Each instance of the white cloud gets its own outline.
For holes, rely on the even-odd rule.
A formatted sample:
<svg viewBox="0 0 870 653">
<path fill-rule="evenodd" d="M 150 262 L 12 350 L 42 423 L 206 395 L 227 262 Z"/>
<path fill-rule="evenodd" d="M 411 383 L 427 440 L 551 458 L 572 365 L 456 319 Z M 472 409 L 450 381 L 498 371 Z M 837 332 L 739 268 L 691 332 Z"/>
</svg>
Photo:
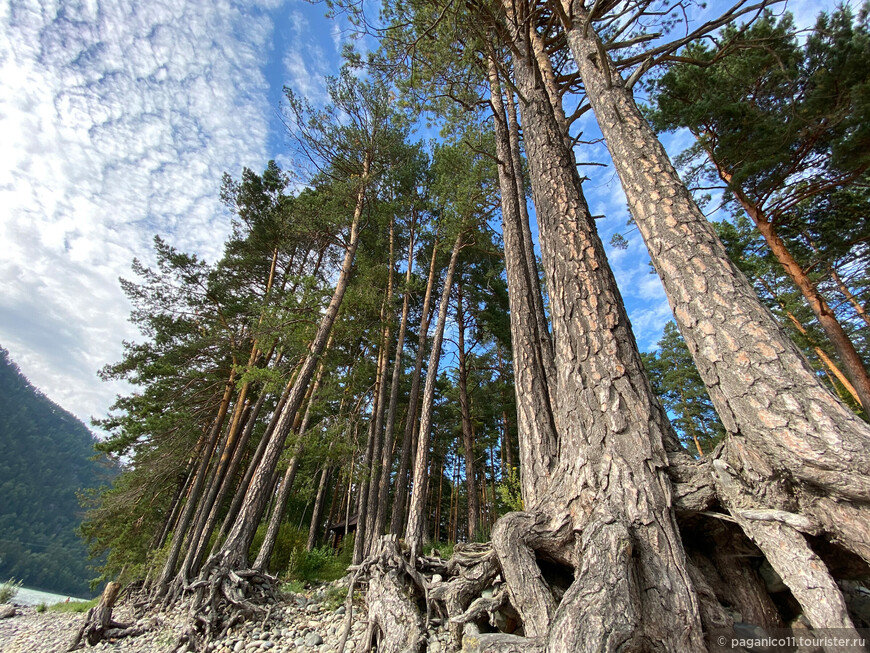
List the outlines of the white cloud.
<svg viewBox="0 0 870 653">
<path fill-rule="evenodd" d="M 121 339 L 137 337 L 126 318 L 130 308 L 118 287 L 117 276 L 128 276 L 131 258 L 149 259 L 152 235 L 159 232 L 180 248 L 214 259 L 219 253 L 229 222 L 217 198 L 222 172 L 238 172 L 244 164 L 256 169 L 265 163 L 270 109 L 267 99 L 268 86 L 261 72 L 272 38 L 272 21 L 264 11 L 276 3 L 245 8 L 223 1 L 125 3 L 97 0 L 63 4 L 25 0 L 0 4 L 0 142 L 5 146 L 0 162 L 0 339 L 26 375 L 53 399 L 82 418 L 104 414 L 118 389 L 96 379 L 98 368 L 121 357 Z"/>
</svg>

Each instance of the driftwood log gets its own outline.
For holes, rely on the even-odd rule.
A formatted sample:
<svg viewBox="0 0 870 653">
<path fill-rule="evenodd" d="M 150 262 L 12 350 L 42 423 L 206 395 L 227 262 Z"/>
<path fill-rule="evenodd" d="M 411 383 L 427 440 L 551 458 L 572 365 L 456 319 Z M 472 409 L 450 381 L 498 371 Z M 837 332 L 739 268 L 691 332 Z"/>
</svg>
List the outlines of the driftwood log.
<svg viewBox="0 0 870 653">
<path fill-rule="evenodd" d="M 84 645 L 94 646 L 105 639 L 114 639 L 141 634 L 144 630 L 133 625 L 117 622 L 112 619 L 113 608 L 122 586 L 116 582 L 109 582 L 105 588 L 97 606 L 89 610 L 81 627 L 67 650 L 72 651 L 77 649 Z"/>
</svg>

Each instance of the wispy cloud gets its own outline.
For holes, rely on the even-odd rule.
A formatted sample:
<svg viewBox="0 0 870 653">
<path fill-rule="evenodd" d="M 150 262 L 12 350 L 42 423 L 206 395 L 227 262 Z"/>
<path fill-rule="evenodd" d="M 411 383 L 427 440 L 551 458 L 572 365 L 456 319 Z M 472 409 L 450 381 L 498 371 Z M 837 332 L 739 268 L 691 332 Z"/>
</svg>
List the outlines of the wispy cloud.
<svg viewBox="0 0 870 653">
<path fill-rule="evenodd" d="M 133 256 L 149 260 L 151 236 L 158 232 L 178 246 L 213 259 L 218 255 L 229 222 L 217 198 L 222 171 L 238 172 L 244 164 L 258 169 L 265 162 L 269 112 L 266 81 L 260 73 L 274 28 L 268 14 L 251 5 L 243 7 L 224 2 L 157 2 L 125 4 L 99 1 L 57 5 L 32 1 L 0 4 L 0 140 L 5 146 L 0 162 L 0 241 L 4 246 L 0 264 L 0 340 L 30 379 L 51 397 L 82 418 L 104 414 L 118 388 L 101 384 L 94 373 L 104 364 L 120 358 L 120 339 L 136 337 L 126 318 L 129 308 L 117 285 L 117 276 L 127 274 Z"/>
</svg>

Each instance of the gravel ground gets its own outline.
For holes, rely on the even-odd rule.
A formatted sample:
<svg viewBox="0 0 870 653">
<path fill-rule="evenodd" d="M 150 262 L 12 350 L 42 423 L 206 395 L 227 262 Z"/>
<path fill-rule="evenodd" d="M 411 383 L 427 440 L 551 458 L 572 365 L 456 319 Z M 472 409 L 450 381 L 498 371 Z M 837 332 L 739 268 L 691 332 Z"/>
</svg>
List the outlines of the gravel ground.
<svg viewBox="0 0 870 653">
<path fill-rule="evenodd" d="M 309 595 L 292 594 L 282 603 L 275 606 L 268 621 L 259 621 L 242 624 L 231 630 L 223 640 L 209 645 L 213 653 L 254 653 L 258 651 L 273 653 L 309 652 L 314 653 L 336 653 L 344 622 L 344 608 L 328 609 L 321 601 L 322 593 Z M 51 612 L 38 613 L 34 607 L 18 607 L 16 616 L 0 620 L 0 653 L 60 653 L 66 650 L 83 622 L 85 615 Z M 147 617 L 137 621 L 123 604 L 117 604 L 112 618 L 123 623 L 134 622 L 149 629 L 141 635 L 103 642 L 85 651 L 117 650 L 132 653 L 171 653 L 176 650 L 178 638 L 183 629 L 183 611 Z M 356 647 L 356 642 L 365 632 L 366 620 L 359 608 L 354 608 L 351 636 L 345 651 L 352 652 Z"/>
</svg>

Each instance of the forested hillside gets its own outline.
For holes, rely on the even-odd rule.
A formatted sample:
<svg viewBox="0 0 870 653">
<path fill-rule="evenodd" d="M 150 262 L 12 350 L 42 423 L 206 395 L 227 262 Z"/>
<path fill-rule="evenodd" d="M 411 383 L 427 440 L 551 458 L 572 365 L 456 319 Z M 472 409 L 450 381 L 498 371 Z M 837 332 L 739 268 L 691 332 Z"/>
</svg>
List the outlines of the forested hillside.
<svg viewBox="0 0 870 653">
<path fill-rule="evenodd" d="M 90 459 L 95 455 L 93 434 L 77 418 L 52 402 L 29 383 L 4 349 L 0 348 L 0 579 L 13 577 L 30 587 L 58 593 L 84 597 L 90 595 L 89 582 L 95 575 L 84 544 L 75 532 L 81 522 L 83 511 L 76 493 L 107 483 L 114 474 L 113 467 Z"/>
<path fill-rule="evenodd" d="M 369 24 L 358 3 L 338 3 L 382 42 L 366 59 L 348 50 L 346 65 L 329 83 L 329 102 L 311 106 L 288 88 L 284 118 L 293 146 L 288 171 L 273 162 L 224 181 L 222 197 L 235 220 L 221 259 L 208 263 L 156 237 L 154 267 L 136 263 L 123 285 L 142 337 L 102 374 L 137 385 L 101 424 L 111 435 L 100 448 L 132 463 L 89 515 L 84 529 L 96 552 L 109 552 L 105 571 L 164 606 L 189 599 L 192 621 L 184 642 L 202 651 L 239 621 L 271 611 L 276 576 L 292 576 L 315 558 L 355 562 L 355 580 L 367 581 L 368 630 L 364 642 L 389 652 L 426 650 L 430 621 L 448 622 L 454 648 L 485 651 L 717 651 L 714 634 L 751 628 L 834 627 L 853 637 L 863 618 L 852 599 L 870 583 L 870 452 L 867 297 L 870 46 L 867 14 L 839 8 L 802 40 L 790 21 L 743 2 L 682 38 L 661 42 L 681 14 L 651 0 L 544 3 L 533 0 L 452 4 L 384 2 L 380 29 Z M 602 141 L 674 315 L 657 352 L 642 356 L 584 189 L 584 171 Z M 696 138 L 682 179 L 655 133 L 686 127 Z M 421 142 L 412 130 L 424 114 L 443 128 L 440 142 Z M 727 212 L 715 226 L 702 211 L 713 189 Z M 644 114 L 633 91 L 645 75 L 652 98 Z M 442 542 L 456 549 L 451 564 L 427 554 Z M 583 140 L 584 115 L 596 121 L 602 139 Z"/>
</svg>

